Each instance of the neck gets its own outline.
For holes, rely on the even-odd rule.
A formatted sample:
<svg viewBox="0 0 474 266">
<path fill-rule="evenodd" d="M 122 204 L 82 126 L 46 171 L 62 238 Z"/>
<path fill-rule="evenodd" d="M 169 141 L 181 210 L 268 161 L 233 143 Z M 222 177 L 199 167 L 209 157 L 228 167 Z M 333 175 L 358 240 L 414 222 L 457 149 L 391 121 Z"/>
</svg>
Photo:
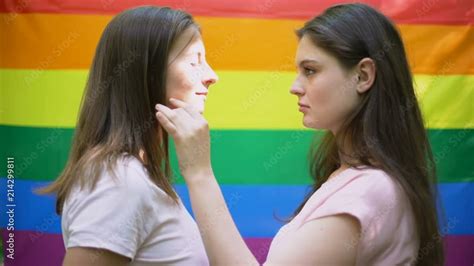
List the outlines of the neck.
<svg viewBox="0 0 474 266">
<path fill-rule="evenodd" d="M 139 152 L 139 157 L 143 164 L 146 165 L 147 163 L 146 154 L 145 156 L 145 151 L 142 149 L 140 149 Z M 161 127 L 159 127 L 157 131 L 158 131 L 158 137 L 160 145 L 162 145 L 163 139 L 163 137 Z"/>
</svg>

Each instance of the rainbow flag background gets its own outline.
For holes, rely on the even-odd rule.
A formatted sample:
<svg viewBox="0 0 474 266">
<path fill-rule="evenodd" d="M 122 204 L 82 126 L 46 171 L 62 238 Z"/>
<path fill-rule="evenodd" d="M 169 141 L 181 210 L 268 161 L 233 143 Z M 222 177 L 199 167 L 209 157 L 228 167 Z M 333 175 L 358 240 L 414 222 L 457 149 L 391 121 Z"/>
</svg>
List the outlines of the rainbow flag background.
<svg viewBox="0 0 474 266">
<path fill-rule="evenodd" d="M 12 243 L 6 226 L 14 222 L 14 260 L 4 257 L 5 265 L 60 265 L 65 253 L 61 235 L 60 218 L 54 212 L 54 197 L 34 195 L 33 189 L 44 185 L 57 177 L 67 160 L 79 106 L 89 68 L 100 34 L 113 15 L 127 8 L 148 4 L 180 8 L 191 13 L 202 27 L 208 60 L 220 77 L 219 83 L 211 88 L 205 114 L 211 126 L 212 158 L 215 171 L 237 225 L 249 246 L 260 261 L 264 261 L 272 238 L 283 224 L 277 218 L 286 218 L 303 198 L 311 181 L 308 173 L 307 154 L 314 132 L 303 128 L 296 98 L 288 93 L 295 74 L 294 58 L 297 42 L 294 32 L 305 21 L 337 2 L 333 0 L 294 0 L 290 1 L 270 0 L 167 0 L 163 1 L 123 0 L 2 0 L 0 8 L 0 181 L 1 224 L 4 256 L 8 255 L 8 248 Z M 470 0 L 416 0 L 396 1 L 365 0 L 396 21 L 404 40 L 415 80 L 417 93 L 425 118 L 439 173 L 439 187 L 446 214 L 446 224 L 442 229 L 447 252 L 446 265 L 474 265 L 474 3 Z M 6 180 L 8 158 L 14 158 L 15 184 L 9 187 Z M 182 178 L 178 178 L 176 188 L 189 209 L 189 200 Z M 8 211 L 8 196 L 14 196 L 14 218 Z M 14 190 L 14 195 L 7 193 L 8 189 Z M 175 158 L 173 168 L 177 170 Z"/>
</svg>

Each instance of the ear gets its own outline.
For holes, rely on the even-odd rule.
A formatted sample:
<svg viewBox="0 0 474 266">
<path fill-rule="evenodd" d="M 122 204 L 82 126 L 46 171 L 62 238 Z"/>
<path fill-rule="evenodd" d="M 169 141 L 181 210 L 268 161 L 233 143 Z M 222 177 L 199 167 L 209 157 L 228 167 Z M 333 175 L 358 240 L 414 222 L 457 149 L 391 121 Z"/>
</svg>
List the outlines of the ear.
<svg viewBox="0 0 474 266">
<path fill-rule="evenodd" d="M 375 80 L 376 72 L 376 66 L 374 61 L 370 58 L 364 58 L 358 63 L 357 67 L 357 71 L 358 75 L 357 92 L 361 94 L 364 93 L 369 90 L 372 86 Z"/>
</svg>

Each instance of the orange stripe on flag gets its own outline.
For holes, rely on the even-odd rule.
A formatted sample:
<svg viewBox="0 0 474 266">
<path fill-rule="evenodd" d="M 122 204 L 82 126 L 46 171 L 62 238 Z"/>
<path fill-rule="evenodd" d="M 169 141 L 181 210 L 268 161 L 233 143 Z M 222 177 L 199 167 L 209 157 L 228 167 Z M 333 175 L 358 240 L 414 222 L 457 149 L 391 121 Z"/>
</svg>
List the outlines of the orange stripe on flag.
<svg viewBox="0 0 474 266">
<path fill-rule="evenodd" d="M 98 40 L 105 26 L 112 16 L 40 14 L 19 14 L 12 20 L 6 20 L 4 13 L 0 18 L 0 36 L 4 36 L 8 42 L 1 42 L 1 55 L 0 68 L 41 69 L 85 69 L 89 68 Z M 302 26 L 303 21 L 293 20 L 274 20 L 203 17 L 197 17 L 197 21 L 201 24 L 210 64 L 217 70 L 258 70 L 267 71 L 275 70 L 290 71 L 294 70 L 293 58 L 297 44 L 294 30 Z M 474 66 L 471 62 L 474 55 L 474 28 L 470 26 L 410 25 L 399 25 L 407 50 L 413 72 L 419 74 L 474 74 Z"/>
</svg>

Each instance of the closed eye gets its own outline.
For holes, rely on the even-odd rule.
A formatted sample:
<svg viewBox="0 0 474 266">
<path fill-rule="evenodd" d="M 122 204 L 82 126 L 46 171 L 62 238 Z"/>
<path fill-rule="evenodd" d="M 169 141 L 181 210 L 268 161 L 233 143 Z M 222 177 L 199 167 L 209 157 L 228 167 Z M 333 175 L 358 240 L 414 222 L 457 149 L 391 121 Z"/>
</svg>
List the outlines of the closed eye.
<svg viewBox="0 0 474 266">
<path fill-rule="evenodd" d="M 202 64 L 202 54 L 199 52 L 198 52 L 195 59 L 197 59 L 192 61 L 194 62 L 191 62 L 191 64 L 193 67 L 196 66 L 201 66 Z"/>
<path fill-rule="evenodd" d="M 197 53 L 193 55 L 191 63 L 190 63 L 193 67 L 202 65 L 201 53 L 199 52 L 197 52 Z"/>
</svg>

